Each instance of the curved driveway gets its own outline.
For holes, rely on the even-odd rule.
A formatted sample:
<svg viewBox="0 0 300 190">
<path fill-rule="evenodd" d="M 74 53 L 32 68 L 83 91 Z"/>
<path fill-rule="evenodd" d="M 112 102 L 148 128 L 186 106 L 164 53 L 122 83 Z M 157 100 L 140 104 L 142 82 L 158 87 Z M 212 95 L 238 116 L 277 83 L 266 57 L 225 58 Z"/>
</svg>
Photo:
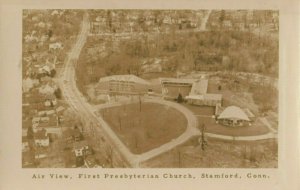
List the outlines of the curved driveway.
<svg viewBox="0 0 300 190">
<path fill-rule="evenodd" d="M 161 154 L 168 151 L 181 144 L 185 142 L 193 136 L 201 134 L 197 128 L 197 119 L 190 110 L 179 104 L 172 102 L 163 100 L 155 99 L 146 99 L 145 102 L 155 103 L 165 105 L 173 108 L 177 110 L 183 114 L 186 117 L 187 121 L 187 127 L 185 131 L 178 137 L 169 142 L 151 150 L 141 154 L 135 154 L 131 153 L 134 157 L 132 161 L 133 161 L 135 167 L 138 167 L 141 162 L 145 161 Z M 105 104 L 101 106 L 96 107 L 102 109 L 105 108 L 119 106 L 125 104 L 119 103 L 115 103 L 111 104 Z M 128 102 L 129 105 L 133 102 Z"/>
</svg>

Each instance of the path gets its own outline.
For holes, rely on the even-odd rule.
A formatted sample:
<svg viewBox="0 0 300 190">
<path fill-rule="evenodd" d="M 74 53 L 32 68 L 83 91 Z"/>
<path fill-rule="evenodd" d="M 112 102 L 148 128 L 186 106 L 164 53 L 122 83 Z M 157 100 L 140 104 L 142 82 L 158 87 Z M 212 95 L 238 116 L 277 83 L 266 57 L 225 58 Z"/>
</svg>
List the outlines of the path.
<svg viewBox="0 0 300 190">
<path fill-rule="evenodd" d="M 203 19 L 199 28 L 198 31 L 206 31 L 207 30 L 206 26 L 210 15 L 212 11 L 213 10 L 208 10 L 208 12 Z"/>
<path fill-rule="evenodd" d="M 263 135 L 247 136 L 234 136 L 222 135 L 210 133 L 205 133 L 205 135 L 212 138 L 216 138 L 225 140 L 229 140 L 246 141 L 250 141 L 265 140 L 270 139 L 277 138 L 277 134 L 273 133 L 268 133 Z"/>
</svg>

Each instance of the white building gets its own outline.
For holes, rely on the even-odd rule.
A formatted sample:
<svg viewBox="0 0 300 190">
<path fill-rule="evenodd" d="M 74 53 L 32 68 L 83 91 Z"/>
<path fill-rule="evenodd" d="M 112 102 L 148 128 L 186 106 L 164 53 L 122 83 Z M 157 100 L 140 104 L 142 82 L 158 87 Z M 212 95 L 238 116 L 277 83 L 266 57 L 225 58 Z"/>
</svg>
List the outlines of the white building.
<svg viewBox="0 0 300 190">
<path fill-rule="evenodd" d="M 218 123 L 220 123 L 227 126 L 232 126 L 232 127 L 249 125 L 250 124 L 250 120 L 246 113 L 240 108 L 236 106 L 229 106 L 217 117 Z"/>
<path fill-rule="evenodd" d="M 57 42 L 49 44 L 49 50 L 53 50 L 52 49 L 54 50 L 59 49 L 63 49 L 63 44 L 59 42 Z"/>
<path fill-rule="evenodd" d="M 39 88 L 39 93 L 44 94 L 52 95 L 55 91 L 57 88 L 56 86 L 52 86 L 48 84 L 44 85 L 43 86 Z"/>
</svg>

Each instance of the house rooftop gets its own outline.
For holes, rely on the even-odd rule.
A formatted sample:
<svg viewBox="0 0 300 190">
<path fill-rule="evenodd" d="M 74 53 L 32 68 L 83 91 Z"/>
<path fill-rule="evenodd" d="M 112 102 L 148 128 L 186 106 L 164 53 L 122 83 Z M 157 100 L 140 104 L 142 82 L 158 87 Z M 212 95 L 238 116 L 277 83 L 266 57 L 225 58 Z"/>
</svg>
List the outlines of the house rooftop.
<svg viewBox="0 0 300 190">
<path fill-rule="evenodd" d="M 205 94 L 207 93 L 208 84 L 208 80 L 206 79 L 202 79 L 198 81 L 193 83 L 192 88 L 190 94 L 190 95 Z"/>
<path fill-rule="evenodd" d="M 240 108 L 236 106 L 231 106 L 227 107 L 219 116 L 218 119 L 236 119 L 250 121 L 250 120 L 244 111 Z"/>
<path fill-rule="evenodd" d="M 46 129 L 42 128 L 44 129 L 37 131 L 34 135 L 35 139 L 47 139 L 48 138 Z"/>
<path fill-rule="evenodd" d="M 74 149 L 80 149 L 86 146 L 88 146 L 88 142 L 85 140 L 81 141 L 79 141 L 74 143 Z"/>
</svg>

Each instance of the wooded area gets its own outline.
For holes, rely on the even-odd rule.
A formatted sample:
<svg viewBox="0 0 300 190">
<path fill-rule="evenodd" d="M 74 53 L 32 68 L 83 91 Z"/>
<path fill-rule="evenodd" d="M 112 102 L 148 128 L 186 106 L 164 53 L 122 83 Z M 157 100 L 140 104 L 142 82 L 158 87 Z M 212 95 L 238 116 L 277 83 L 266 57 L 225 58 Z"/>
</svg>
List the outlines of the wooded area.
<svg viewBox="0 0 300 190">
<path fill-rule="evenodd" d="M 149 58 L 166 58 L 162 65 L 162 71 L 174 72 L 178 71 L 182 72 L 199 71 L 240 71 L 263 74 L 278 78 L 278 41 L 259 36 L 249 32 L 225 31 L 208 31 L 210 32 L 188 33 L 179 33 L 163 34 L 152 36 L 144 36 L 140 38 L 133 38 L 124 40 L 117 42 L 94 37 L 89 39 L 79 58 L 77 70 L 78 81 L 84 85 L 98 81 L 100 77 L 117 74 L 133 74 L 138 76 L 141 74 L 142 60 Z M 101 44 L 103 51 L 98 52 Z M 105 56 L 101 55 L 105 52 Z"/>
</svg>

